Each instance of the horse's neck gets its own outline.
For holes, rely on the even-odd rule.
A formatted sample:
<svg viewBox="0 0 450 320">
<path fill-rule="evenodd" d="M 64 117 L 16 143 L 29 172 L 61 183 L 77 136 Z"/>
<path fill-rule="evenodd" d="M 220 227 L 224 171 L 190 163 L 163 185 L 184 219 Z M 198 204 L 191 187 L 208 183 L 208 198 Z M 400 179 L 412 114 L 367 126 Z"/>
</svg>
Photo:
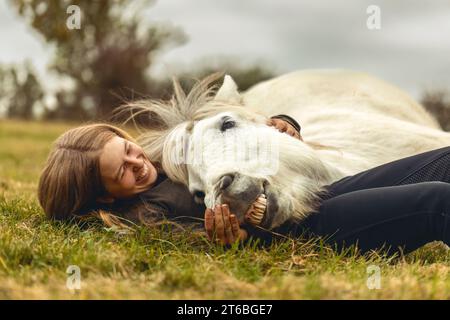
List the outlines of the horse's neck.
<svg viewBox="0 0 450 320">
<path fill-rule="evenodd" d="M 333 152 L 321 150 L 318 144 L 314 144 L 315 148 L 308 143 L 304 143 L 294 139 L 284 134 L 279 135 L 280 141 L 280 159 L 284 163 L 280 164 L 280 168 L 286 168 L 288 173 L 289 172 L 294 176 L 300 175 L 300 177 L 315 180 L 319 186 L 331 183 L 347 175 L 347 173 L 341 168 L 340 163 L 342 163 L 342 155 L 334 150 Z"/>
<path fill-rule="evenodd" d="M 322 152 L 318 151 L 318 156 L 321 160 L 328 173 L 328 181 L 324 182 L 327 184 L 331 183 L 340 179 L 350 174 L 346 171 L 346 166 L 342 165 L 340 165 L 340 162 L 336 161 L 329 160 L 331 159 L 321 158 L 320 152 L 321 154 Z"/>
</svg>

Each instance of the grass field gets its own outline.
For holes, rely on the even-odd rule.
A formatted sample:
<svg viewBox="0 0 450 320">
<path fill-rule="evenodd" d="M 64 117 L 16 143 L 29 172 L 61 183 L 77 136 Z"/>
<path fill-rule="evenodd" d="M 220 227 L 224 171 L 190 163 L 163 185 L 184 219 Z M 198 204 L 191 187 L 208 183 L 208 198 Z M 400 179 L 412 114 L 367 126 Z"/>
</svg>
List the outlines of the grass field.
<svg viewBox="0 0 450 320">
<path fill-rule="evenodd" d="M 418 299 L 450 299 L 450 254 L 443 245 L 433 244 L 405 257 L 388 258 L 376 253 L 363 257 L 354 252 L 337 253 L 318 243 L 304 243 L 297 241 L 278 243 L 267 249 L 258 249 L 253 246 L 236 247 L 226 250 L 190 233 L 174 234 L 166 231 L 141 228 L 130 234 L 119 234 L 100 225 L 82 229 L 76 226 L 66 226 L 46 221 L 36 199 L 35 193 L 39 174 L 53 140 L 72 125 L 30 122 L 0 121 L 0 299 L 221 299 Z M 81 274 L 81 290 L 70 290 L 66 285 L 69 274 L 65 272 L 70 265 L 79 266 Z M 376 277 L 368 266 L 379 268 L 380 289 L 369 289 L 367 283 Z"/>
</svg>

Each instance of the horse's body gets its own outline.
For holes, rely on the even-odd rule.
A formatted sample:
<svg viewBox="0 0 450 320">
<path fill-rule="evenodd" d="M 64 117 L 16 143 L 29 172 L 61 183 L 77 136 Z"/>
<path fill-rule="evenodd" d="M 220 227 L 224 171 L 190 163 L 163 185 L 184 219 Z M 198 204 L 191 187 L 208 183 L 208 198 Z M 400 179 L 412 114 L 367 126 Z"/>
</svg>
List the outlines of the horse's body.
<svg viewBox="0 0 450 320">
<path fill-rule="evenodd" d="M 283 113 L 290 115 L 302 124 L 302 134 L 306 142 L 314 142 L 334 147 L 343 152 L 317 149 L 321 159 L 340 169 L 344 175 L 350 175 L 393 160 L 445 146 L 450 144 L 450 134 L 442 131 L 435 119 L 421 106 L 399 89 L 380 80 L 361 73 L 345 71 L 323 71 L 312 70 L 291 73 L 257 85 L 244 94 L 244 104 L 268 116 Z"/>
<path fill-rule="evenodd" d="M 346 71 L 316 71 L 312 70 L 291 73 L 259 84 L 240 96 L 233 80 L 228 76 L 213 100 L 198 94 L 204 87 L 200 87 L 187 97 L 175 86 L 176 97 L 167 107 L 168 111 L 154 102 L 147 102 L 137 107 L 157 114 L 165 125 L 163 130 L 144 134 L 141 142 L 154 161 L 161 161 L 164 169 L 171 178 L 187 185 L 193 194 L 206 193 L 205 202 L 207 206 L 227 202 L 243 223 L 245 213 L 253 201 L 262 194 L 266 195 L 268 203 L 261 226 L 273 228 L 290 219 L 299 220 L 315 210 L 324 186 L 342 178 L 393 160 L 449 145 L 450 134 L 441 130 L 435 120 L 417 103 L 400 90 L 368 75 Z M 249 146 L 250 153 L 260 150 L 268 141 L 277 145 L 277 172 L 267 173 L 268 162 L 257 161 L 252 157 L 237 161 L 226 156 L 227 152 L 249 139 L 254 139 L 254 143 Z M 265 124 L 266 117 L 285 113 L 301 122 L 304 143 L 274 129 L 269 130 Z M 187 146 L 183 152 L 184 160 L 193 154 L 197 156 L 197 160 L 174 164 L 172 154 L 180 154 L 179 146 Z"/>
</svg>

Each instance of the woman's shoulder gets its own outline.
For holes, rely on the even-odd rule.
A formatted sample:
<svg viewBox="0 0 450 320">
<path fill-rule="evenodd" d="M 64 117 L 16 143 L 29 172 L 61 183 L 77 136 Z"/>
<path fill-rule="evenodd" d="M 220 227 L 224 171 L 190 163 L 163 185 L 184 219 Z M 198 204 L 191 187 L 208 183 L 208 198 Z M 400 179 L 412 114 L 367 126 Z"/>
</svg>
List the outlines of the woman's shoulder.
<svg viewBox="0 0 450 320">
<path fill-rule="evenodd" d="M 139 197 L 147 201 L 155 201 L 163 205 L 168 205 L 174 201 L 178 198 L 185 200 L 191 200 L 192 197 L 187 187 L 179 183 L 174 182 L 165 176 L 161 174 L 155 185 L 143 192 L 139 194 Z"/>
<path fill-rule="evenodd" d="M 160 212 L 164 213 L 167 218 L 177 218 L 181 216 L 198 217 L 203 217 L 205 208 L 203 204 L 197 204 L 194 200 L 187 187 L 182 184 L 175 182 L 163 175 L 160 180 L 151 188 L 139 194 L 139 199 L 143 204 L 151 207 Z"/>
</svg>

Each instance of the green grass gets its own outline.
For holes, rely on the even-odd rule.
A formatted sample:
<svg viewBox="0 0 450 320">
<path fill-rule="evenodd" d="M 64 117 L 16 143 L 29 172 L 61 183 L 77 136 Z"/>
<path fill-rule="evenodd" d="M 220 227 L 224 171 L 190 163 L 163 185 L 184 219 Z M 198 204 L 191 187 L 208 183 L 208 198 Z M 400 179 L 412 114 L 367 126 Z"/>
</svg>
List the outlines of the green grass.
<svg viewBox="0 0 450 320">
<path fill-rule="evenodd" d="M 267 249 L 258 249 L 254 246 L 234 247 L 227 250 L 187 231 L 180 233 L 173 233 L 166 229 L 138 228 L 134 234 L 119 234 L 98 224 L 83 228 L 50 222 L 45 219 L 36 199 L 36 188 L 39 174 L 53 140 L 61 133 L 72 126 L 67 124 L 7 121 L 0 121 L 0 299 L 116 299 L 120 298 L 149 299 L 261 299 L 446 299 L 450 298 L 450 254 L 442 245 L 434 244 L 405 257 L 387 258 L 377 253 L 363 257 L 354 252 L 338 253 L 318 242 L 289 241 L 278 243 Z M 81 271 L 81 290 L 72 291 L 66 287 L 68 265 L 78 265 Z M 379 266 L 381 273 L 381 289 L 370 291 L 366 284 L 368 276 L 366 268 L 371 265 Z"/>
</svg>

